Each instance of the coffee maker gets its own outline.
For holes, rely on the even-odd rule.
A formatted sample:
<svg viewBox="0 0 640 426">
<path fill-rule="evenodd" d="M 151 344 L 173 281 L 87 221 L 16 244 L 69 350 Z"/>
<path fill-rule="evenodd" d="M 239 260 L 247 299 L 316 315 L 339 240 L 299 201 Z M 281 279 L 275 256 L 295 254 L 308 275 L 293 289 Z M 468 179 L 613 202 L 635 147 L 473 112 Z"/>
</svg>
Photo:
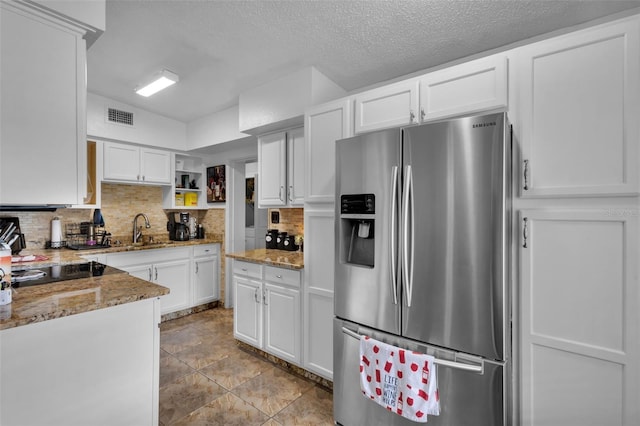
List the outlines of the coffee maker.
<svg viewBox="0 0 640 426">
<path fill-rule="evenodd" d="M 189 228 L 190 215 L 186 212 L 169 212 L 168 215 L 167 230 L 169 233 L 169 239 L 173 241 L 184 241 L 189 240 L 190 233 Z"/>
</svg>

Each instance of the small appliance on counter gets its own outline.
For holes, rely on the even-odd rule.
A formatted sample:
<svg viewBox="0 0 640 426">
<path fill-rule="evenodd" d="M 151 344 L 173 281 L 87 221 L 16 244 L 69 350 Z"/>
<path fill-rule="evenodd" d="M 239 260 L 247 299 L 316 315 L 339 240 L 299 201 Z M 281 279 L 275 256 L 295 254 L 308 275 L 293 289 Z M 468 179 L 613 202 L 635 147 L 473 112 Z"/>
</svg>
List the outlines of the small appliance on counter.
<svg viewBox="0 0 640 426">
<path fill-rule="evenodd" d="M 284 238 L 283 245 L 283 249 L 289 251 L 296 251 L 299 249 L 299 245 L 296 242 L 296 236 L 294 235 L 288 235 Z"/>
<path fill-rule="evenodd" d="M 277 238 L 279 231 L 276 229 L 269 229 L 266 234 L 265 237 L 266 248 L 269 249 L 274 249 L 278 248 L 277 245 Z"/>
<path fill-rule="evenodd" d="M 276 248 L 281 250 L 285 250 L 285 238 L 287 237 L 288 233 L 286 232 L 278 232 L 276 240 Z"/>
<path fill-rule="evenodd" d="M 19 254 L 22 249 L 26 248 L 26 244 L 24 234 L 22 234 L 20 229 L 19 218 L 15 217 L 2 217 L 0 220 L 0 243 L 4 243 L 9 246 L 13 255 Z"/>
<path fill-rule="evenodd" d="M 190 217 L 189 213 L 183 212 L 179 213 L 171 212 L 168 215 L 167 230 L 169 233 L 169 239 L 173 241 L 186 241 L 190 239 L 190 233 L 189 229 Z"/>
</svg>

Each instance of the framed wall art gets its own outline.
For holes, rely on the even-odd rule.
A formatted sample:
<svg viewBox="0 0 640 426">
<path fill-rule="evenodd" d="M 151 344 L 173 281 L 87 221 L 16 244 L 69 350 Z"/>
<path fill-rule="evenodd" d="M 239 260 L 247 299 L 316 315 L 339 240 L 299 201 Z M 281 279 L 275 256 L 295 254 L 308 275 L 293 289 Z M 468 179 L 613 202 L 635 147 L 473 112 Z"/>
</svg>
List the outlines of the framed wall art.
<svg viewBox="0 0 640 426">
<path fill-rule="evenodd" d="M 226 184 L 225 165 L 207 167 L 207 202 L 211 203 L 226 202 Z"/>
</svg>

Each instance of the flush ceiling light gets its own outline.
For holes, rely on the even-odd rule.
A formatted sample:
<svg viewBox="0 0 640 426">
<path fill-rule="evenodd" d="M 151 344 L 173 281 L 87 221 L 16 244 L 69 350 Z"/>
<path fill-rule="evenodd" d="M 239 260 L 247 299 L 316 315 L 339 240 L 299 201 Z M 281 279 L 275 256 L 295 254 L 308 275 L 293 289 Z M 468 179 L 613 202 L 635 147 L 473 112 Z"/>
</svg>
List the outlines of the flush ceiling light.
<svg viewBox="0 0 640 426">
<path fill-rule="evenodd" d="M 142 87 L 136 89 L 136 93 L 144 97 L 148 97 L 174 84 L 179 81 L 178 75 L 167 70 L 164 70 L 155 76 L 151 82 Z"/>
</svg>

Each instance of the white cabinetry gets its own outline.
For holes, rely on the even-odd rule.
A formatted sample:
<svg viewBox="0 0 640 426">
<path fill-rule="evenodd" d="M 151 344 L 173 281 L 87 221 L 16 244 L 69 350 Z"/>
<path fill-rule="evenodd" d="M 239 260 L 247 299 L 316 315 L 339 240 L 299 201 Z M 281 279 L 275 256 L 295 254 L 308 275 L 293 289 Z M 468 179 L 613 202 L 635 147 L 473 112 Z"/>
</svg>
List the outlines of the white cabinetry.
<svg viewBox="0 0 640 426">
<path fill-rule="evenodd" d="M 635 425 L 640 418 L 637 396 L 640 389 L 640 293 L 638 285 L 638 209 L 608 208 L 593 210 L 523 210 L 520 218 L 522 234 L 520 245 L 520 274 L 521 396 L 522 400 L 521 425 Z"/>
<path fill-rule="evenodd" d="M 305 116 L 305 160 L 306 180 L 305 203 L 333 203 L 335 190 L 335 141 L 353 135 L 353 122 L 351 112 L 352 99 L 343 99 L 314 107 L 307 110 Z"/>
<path fill-rule="evenodd" d="M 86 191 L 86 47 L 83 38 L 84 31 L 69 23 L 30 9 L 28 4 L 2 1 L 0 5 L 0 38 L 2 57 L 0 64 L 1 81 L 0 86 L 0 151 L 0 205 L 59 204 L 73 205 L 81 203 Z"/>
<path fill-rule="evenodd" d="M 638 147 L 640 136 L 640 64 L 639 22 L 637 18 L 585 30 L 530 45 L 518 50 L 518 95 L 519 123 L 515 122 L 521 145 L 520 172 L 520 188 L 524 197 L 573 195 L 580 196 L 626 194 L 638 193 Z"/>
<path fill-rule="evenodd" d="M 171 165 L 172 161 L 172 157 L 171 152 L 149 148 L 110 142 L 104 142 L 104 151 L 103 180 L 110 181 L 136 183 L 159 184 L 164 184 L 168 185 L 173 182 Z"/>
<path fill-rule="evenodd" d="M 355 133 L 358 133 L 416 123 L 419 100 L 419 84 L 417 79 L 410 79 L 360 93 L 354 96 L 355 104 Z"/>
<path fill-rule="evenodd" d="M 190 290 L 190 275 L 191 249 L 186 247 L 162 249 L 144 250 L 135 252 L 108 254 L 106 261 L 108 265 L 124 270 L 132 275 L 169 288 L 171 293 L 161 297 L 162 314 L 184 309 L 190 306 L 191 295 Z"/>
<path fill-rule="evenodd" d="M 506 55 L 500 54 L 471 61 L 429 73 L 420 78 L 420 121 L 424 122 L 432 120 L 485 111 L 507 107 L 507 88 L 508 84 L 507 59 Z"/>
<path fill-rule="evenodd" d="M 235 294 L 234 325 L 234 336 L 238 339 L 264 350 L 284 360 L 301 365 L 301 304 L 300 300 L 301 282 L 301 271 L 261 265 L 235 260 L 233 269 Z"/>
<path fill-rule="evenodd" d="M 0 424 L 5 425 L 96 425 L 100 424 L 153 426 L 158 424 L 159 391 L 160 313 L 159 301 L 154 298 L 26 325 L 0 331 L 0 375 L 2 379 L 0 398 Z"/>
<path fill-rule="evenodd" d="M 305 148 L 304 139 L 304 131 L 301 127 L 287 131 L 261 136 L 258 140 L 258 187 L 259 207 L 302 206 L 304 201 L 305 173 L 304 152 Z"/>
<path fill-rule="evenodd" d="M 210 244 L 193 247 L 193 262 L 192 269 L 193 273 L 192 282 L 192 305 L 195 306 L 211 302 L 219 299 L 219 279 L 218 275 L 219 267 L 219 245 Z"/>
</svg>

